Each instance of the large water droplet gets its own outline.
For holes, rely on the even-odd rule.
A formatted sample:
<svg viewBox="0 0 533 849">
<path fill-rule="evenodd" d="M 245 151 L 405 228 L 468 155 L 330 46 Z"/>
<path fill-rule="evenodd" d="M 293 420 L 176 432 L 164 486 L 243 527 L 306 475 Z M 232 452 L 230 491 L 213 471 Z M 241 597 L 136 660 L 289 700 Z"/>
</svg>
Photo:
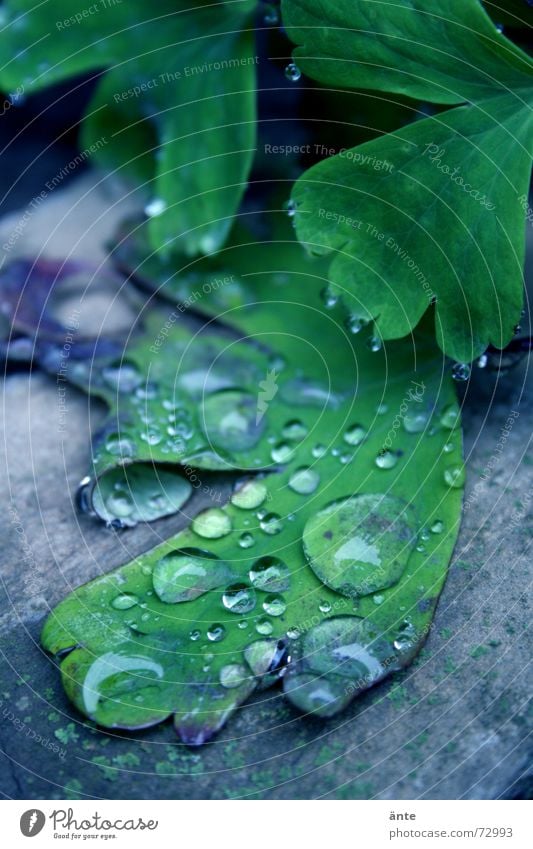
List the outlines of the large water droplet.
<svg viewBox="0 0 533 849">
<path fill-rule="evenodd" d="M 192 548 L 173 551 L 161 558 L 154 567 L 152 577 L 154 590 L 159 599 L 166 603 L 174 603 L 188 601 L 198 597 L 208 591 L 226 584 L 233 576 L 229 566 L 208 552 Z"/>
<path fill-rule="evenodd" d="M 247 646 L 244 652 L 244 656 L 254 675 L 262 680 L 261 682 L 263 686 L 271 686 L 285 670 L 285 668 L 290 658 L 286 642 L 285 640 L 267 639 L 256 641 Z"/>
<path fill-rule="evenodd" d="M 245 451 L 256 445 L 264 429 L 265 421 L 263 417 L 258 416 L 257 398 L 251 394 L 235 390 L 228 390 L 213 394 L 204 400 L 201 417 L 202 425 L 208 439 L 217 447 L 230 451 Z"/>
<path fill-rule="evenodd" d="M 301 467 L 293 472 L 289 480 L 288 486 L 297 493 L 303 495 L 307 495 L 313 493 L 319 485 L 320 481 L 320 476 L 316 470 L 308 467 Z"/>
<path fill-rule="evenodd" d="M 325 584 L 338 592 L 352 597 L 363 596 L 393 585 L 400 579 L 415 545 L 418 529 L 413 507 L 397 497 L 377 494 L 365 494 L 334 502 L 321 510 L 307 521 L 303 535 L 304 550 L 313 570 Z"/>
<path fill-rule="evenodd" d="M 230 517 L 221 509 L 217 508 L 210 508 L 199 514 L 192 522 L 192 530 L 198 535 L 204 538 L 215 539 L 223 537 L 230 533 L 232 529 L 232 525 Z"/>
<path fill-rule="evenodd" d="M 229 612 L 241 615 L 249 612 L 255 607 L 256 601 L 255 591 L 245 584 L 240 583 L 229 586 L 222 596 L 222 602 L 224 606 Z"/>
<path fill-rule="evenodd" d="M 282 592 L 288 590 L 290 585 L 290 573 L 288 568 L 284 562 L 277 557 L 265 556 L 257 560 L 250 569 L 249 576 L 251 582 L 256 589 L 268 592 Z"/>
<path fill-rule="evenodd" d="M 231 503 L 235 506 L 241 509 L 250 510 L 255 509 L 261 505 L 265 500 L 268 494 L 266 486 L 260 480 L 251 480 L 246 482 L 231 495 Z"/>
</svg>

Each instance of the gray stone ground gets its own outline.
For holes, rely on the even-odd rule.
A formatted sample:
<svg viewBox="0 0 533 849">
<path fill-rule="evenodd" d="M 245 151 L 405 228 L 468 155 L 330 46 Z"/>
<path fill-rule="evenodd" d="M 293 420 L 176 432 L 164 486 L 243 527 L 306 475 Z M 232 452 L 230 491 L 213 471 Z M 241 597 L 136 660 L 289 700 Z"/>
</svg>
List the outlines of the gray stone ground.
<svg viewBox="0 0 533 849">
<path fill-rule="evenodd" d="M 11 798 L 315 798 L 368 799 L 453 798 L 484 799 L 528 793 L 528 766 L 532 761 L 526 738 L 532 722 L 527 710 L 529 653 L 525 630 L 528 625 L 532 497 L 530 436 L 533 395 L 526 365 L 497 381 L 481 371 L 475 378 L 466 401 L 465 424 L 469 478 L 463 527 L 433 629 L 422 654 L 411 668 L 365 695 L 338 718 L 325 722 L 303 718 L 284 703 L 275 690 L 243 707 L 214 742 L 198 752 L 177 744 L 169 724 L 135 735 L 107 733 L 88 724 L 65 700 L 54 663 L 39 647 L 39 632 L 46 612 L 76 586 L 148 549 L 181 526 L 177 517 L 117 535 L 76 512 L 72 495 L 88 464 L 90 432 L 102 418 L 103 408 L 70 389 L 64 436 L 58 433 L 58 395 L 54 379 L 37 372 L 9 375 L 4 388 L 0 527 L 2 594 L 0 613 L 1 666 L 0 700 L 1 791 Z M 102 245 L 116 218 L 132 206 L 128 202 L 108 210 L 114 199 L 85 176 L 39 211 L 13 251 L 61 256 L 80 239 L 75 253 L 93 258 L 103 256 Z M 101 303 L 93 298 L 83 321 L 102 323 Z M 128 308 L 116 303 L 110 322 L 127 321 Z M 520 413 L 505 440 L 501 432 L 512 409 Z M 13 226 L 17 216 L 0 225 L 0 243 Z M 82 224 L 96 221 L 104 213 L 85 236 Z"/>
</svg>

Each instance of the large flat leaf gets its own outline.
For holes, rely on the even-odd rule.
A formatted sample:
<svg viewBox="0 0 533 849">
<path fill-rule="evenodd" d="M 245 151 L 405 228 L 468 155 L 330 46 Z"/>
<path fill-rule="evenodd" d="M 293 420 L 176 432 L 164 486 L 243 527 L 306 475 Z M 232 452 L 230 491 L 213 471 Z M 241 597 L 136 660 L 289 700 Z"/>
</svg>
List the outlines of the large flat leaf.
<svg viewBox="0 0 533 849">
<path fill-rule="evenodd" d="M 335 312 L 326 313 L 316 292 L 321 266 L 303 255 L 298 245 L 275 241 L 265 246 L 234 244 L 222 259 L 238 268 L 246 263 L 255 294 L 251 303 L 233 307 L 223 318 L 234 332 L 221 337 L 235 358 L 266 369 L 257 381 L 220 355 L 220 373 L 234 381 L 222 388 L 205 380 L 186 408 L 196 407 L 196 426 L 239 470 L 231 503 L 197 516 L 189 528 L 133 562 L 78 589 L 55 609 L 44 626 L 43 643 L 48 652 L 61 653 L 62 678 L 67 694 L 85 715 L 108 727 L 142 728 L 173 715 L 181 740 L 195 746 L 207 741 L 254 689 L 282 680 L 287 699 L 301 710 L 326 717 L 340 711 L 357 694 L 409 662 L 426 637 L 457 534 L 463 477 L 458 409 L 451 381 L 442 374 L 442 358 L 430 337 L 419 332 L 414 340 L 394 342 L 373 353 L 361 338 L 354 341 Z M 235 443 L 243 413 L 232 394 L 244 392 L 256 399 L 252 422 L 263 427 L 255 443 L 246 444 L 249 430 Z M 151 360 L 154 368 L 163 357 L 173 364 L 176 386 L 187 373 L 171 352 L 185 331 L 174 324 Z M 211 323 L 209 333 L 214 338 L 223 331 Z M 197 300 L 209 313 L 209 296 Z M 137 353 L 148 344 L 147 339 L 135 343 Z M 205 412 L 220 409 L 218 418 Z"/>
<path fill-rule="evenodd" d="M 223 243 L 243 193 L 252 159 L 255 135 L 255 56 L 250 14 L 255 4 L 249 0 L 238 0 L 232 3 L 182 2 L 165 0 L 152 7 L 142 0 L 90 7 L 82 0 L 60 0 L 36 5 L 28 0 L 10 0 L 4 6 L 6 18 L 0 45 L 0 85 L 9 92 L 22 84 L 27 94 L 76 74 L 107 69 L 90 104 L 82 142 L 86 156 L 93 153 L 104 164 L 145 184 L 152 195 L 150 231 L 153 246 L 164 251 L 172 247 L 189 255 L 212 252 Z"/>
<path fill-rule="evenodd" d="M 301 176 L 293 192 L 297 235 L 314 253 L 334 253 L 328 276 L 347 304 L 355 328 L 362 319 L 373 319 L 384 339 L 398 338 L 411 331 L 431 303 L 435 302 L 436 331 L 442 351 L 460 362 L 470 362 L 492 344 L 502 349 L 512 338 L 523 301 L 522 274 L 525 250 L 523 198 L 527 195 L 531 165 L 533 77 L 531 60 L 500 33 L 476 0 L 450 0 L 437 8 L 424 0 L 391 4 L 361 0 L 331 4 L 313 0 L 285 0 L 284 17 L 290 36 L 298 43 L 294 58 L 308 74 L 331 85 L 392 91 L 449 105 L 469 100 L 468 105 L 431 117 L 319 163 Z"/>
</svg>

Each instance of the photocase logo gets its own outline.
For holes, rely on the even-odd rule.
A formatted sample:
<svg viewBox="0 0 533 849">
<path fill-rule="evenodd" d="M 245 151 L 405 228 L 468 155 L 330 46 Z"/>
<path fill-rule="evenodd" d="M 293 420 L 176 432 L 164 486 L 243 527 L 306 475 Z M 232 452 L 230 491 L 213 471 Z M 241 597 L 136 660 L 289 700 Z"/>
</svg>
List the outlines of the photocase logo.
<svg viewBox="0 0 533 849">
<path fill-rule="evenodd" d="M 261 391 L 258 393 L 258 397 L 256 419 L 256 426 L 259 424 L 267 411 L 269 403 L 273 400 L 278 391 L 277 379 L 278 375 L 276 369 L 273 369 L 268 372 L 265 379 L 259 382 L 259 387 Z"/>
<path fill-rule="evenodd" d="M 45 824 L 46 818 L 44 813 L 37 809 L 32 809 L 23 813 L 20 819 L 20 829 L 23 835 L 27 837 L 33 837 L 40 833 Z"/>
</svg>

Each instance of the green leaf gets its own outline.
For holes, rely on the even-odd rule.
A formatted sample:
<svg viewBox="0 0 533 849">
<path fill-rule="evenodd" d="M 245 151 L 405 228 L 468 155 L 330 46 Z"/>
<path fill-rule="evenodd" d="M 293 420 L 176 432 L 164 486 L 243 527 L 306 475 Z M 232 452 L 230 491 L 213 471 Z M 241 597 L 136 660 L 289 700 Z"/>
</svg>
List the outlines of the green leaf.
<svg viewBox="0 0 533 849">
<path fill-rule="evenodd" d="M 50 614 L 41 636 L 46 650 L 61 655 L 61 671 L 66 693 L 82 713 L 106 727 L 143 728 L 172 716 L 182 741 L 195 746 L 207 742 L 254 689 L 282 681 L 287 699 L 302 711 L 327 718 L 342 709 L 360 692 L 410 662 L 426 638 L 458 530 L 461 500 L 462 468 L 459 412 L 450 380 L 442 376 L 442 358 L 430 337 L 419 331 L 413 341 L 392 342 L 376 353 L 346 332 L 337 311 L 326 313 L 316 292 L 322 266 L 304 255 L 297 244 L 275 239 L 266 245 L 234 244 L 221 259 L 247 268 L 254 290 L 252 301 L 233 308 L 226 317 L 227 330 L 209 321 L 210 346 L 218 334 L 225 345 L 215 351 L 213 367 L 233 385 L 200 382 L 201 391 L 187 400 L 194 431 L 209 433 L 212 422 L 206 410 L 222 403 L 220 418 L 214 417 L 218 451 L 239 468 L 230 504 L 197 515 L 190 528 L 130 563 L 76 590 Z M 153 323 L 147 339 L 133 343 L 136 352 L 125 351 L 147 375 L 164 359 L 173 366 L 175 385 L 188 373 L 173 352 L 186 332 L 184 320 L 169 327 L 164 342 L 149 361 L 138 354 L 153 344 Z M 227 392 L 255 396 L 253 423 L 262 422 L 257 442 L 234 444 L 232 424 L 240 428 L 240 398 L 226 406 Z M 196 301 L 209 313 L 209 292 Z M 193 336 L 202 363 L 202 333 Z M 239 371 L 239 362 L 251 361 L 250 371 Z M 166 397 L 155 388 L 154 406 Z M 196 470 L 201 482 L 208 473 Z"/>
<path fill-rule="evenodd" d="M 255 145 L 255 54 L 250 15 L 256 3 L 246 0 L 228 4 L 166 0 L 153 7 L 141 0 L 88 8 L 82 0 L 61 0 L 52 4 L 35 5 L 27 0 L 13 0 L 3 5 L 7 15 L 1 47 L 0 85 L 8 91 L 22 85 L 27 94 L 76 74 L 107 69 L 89 106 L 83 136 L 84 154 L 95 154 L 104 165 L 145 183 L 155 202 L 149 228 L 153 247 L 166 251 L 173 248 L 188 255 L 213 252 L 224 242 L 245 188 Z"/>
<path fill-rule="evenodd" d="M 334 253 L 328 276 L 349 310 L 351 326 L 357 328 L 363 320 L 374 319 L 378 333 L 385 339 L 399 338 L 409 333 L 434 301 L 437 338 L 443 351 L 459 362 L 470 362 L 491 344 L 501 349 L 512 339 L 523 302 L 522 272 L 525 253 L 524 202 L 528 189 L 531 166 L 532 119 L 530 106 L 533 87 L 531 60 L 497 31 L 477 0 L 453 0 L 440 4 L 437 14 L 426 2 L 372 3 L 363 0 L 326 4 L 313 0 L 286 1 L 284 8 L 289 35 L 299 44 L 294 57 L 308 74 L 333 85 L 387 90 L 449 104 L 468 100 L 472 103 L 422 120 L 315 165 L 299 179 L 293 192 L 297 236 L 316 254 Z"/>
</svg>

